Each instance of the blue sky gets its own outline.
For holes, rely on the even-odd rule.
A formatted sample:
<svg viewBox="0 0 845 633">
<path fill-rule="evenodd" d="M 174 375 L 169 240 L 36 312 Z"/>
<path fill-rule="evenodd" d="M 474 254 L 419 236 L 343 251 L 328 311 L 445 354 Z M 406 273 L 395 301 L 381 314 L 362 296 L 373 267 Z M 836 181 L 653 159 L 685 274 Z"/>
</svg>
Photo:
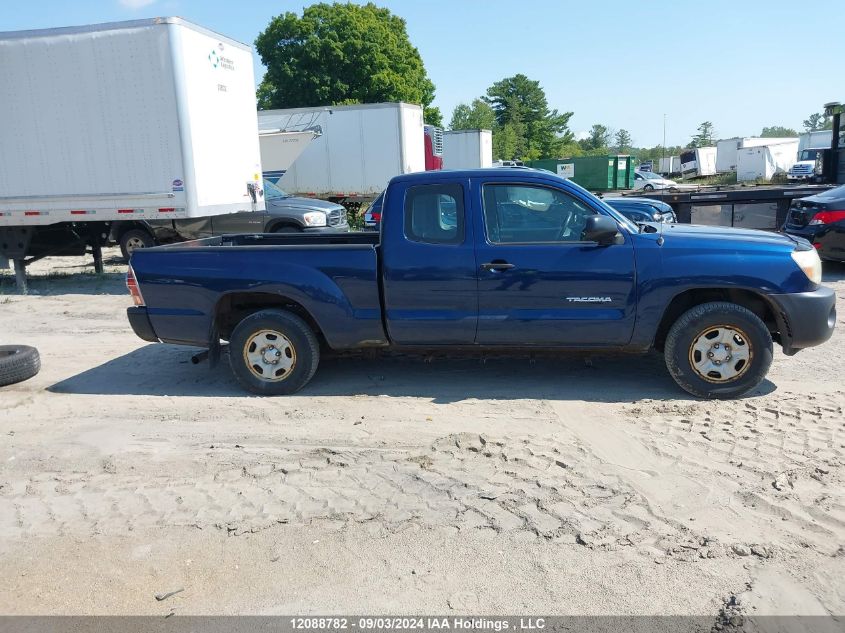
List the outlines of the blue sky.
<svg viewBox="0 0 845 633">
<path fill-rule="evenodd" d="M 597 123 L 630 130 L 636 145 L 653 146 L 663 141 L 663 114 L 667 114 L 667 143 L 685 144 L 702 120 L 712 120 L 720 137 L 757 135 L 763 126 L 782 125 L 799 129 L 803 120 L 829 100 L 845 101 L 845 83 L 842 65 L 845 54 L 845 37 L 830 30 L 834 23 L 842 25 L 842 0 L 817 0 L 803 4 L 794 0 L 623 1 L 515 0 L 380 0 L 376 3 L 405 18 L 412 43 L 417 46 L 437 90 L 435 105 L 441 106 L 446 123 L 455 105 L 483 94 L 493 81 L 521 72 L 542 83 L 552 108 L 574 112 L 570 127 L 580 133 Z M 176 14 L 250 44 L 272 16 L 291 10 L 299 12 L 308 2 L 279 0 L 32 0 L 3 0 L 0 30 L 42 28 Z M 824 60 L 835 60 L 836 67 L 825 67 Z M 256 58 L 257 81 L 263 72 Z"/>
</svg>

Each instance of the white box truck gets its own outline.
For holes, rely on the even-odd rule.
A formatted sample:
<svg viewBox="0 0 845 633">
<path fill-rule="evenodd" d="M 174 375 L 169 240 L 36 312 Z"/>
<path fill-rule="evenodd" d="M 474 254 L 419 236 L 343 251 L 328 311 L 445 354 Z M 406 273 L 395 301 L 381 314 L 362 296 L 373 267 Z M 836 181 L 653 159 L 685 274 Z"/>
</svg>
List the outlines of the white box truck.
<svg viewBox="0 0 845 633">
<path fill-rule="evenodd" d="M 717 148 L 716 169 L 717 173 L 729 173 L 737 171 L 737 159 L 739 150 L 746 148 L 780 144 L 786 142 L 794 141 L 796 139 L 789 137 L 777 138 L 755 137 L 734 137 L 717 141 L 716 148 Z"/>
<path fill-rule="evenodd" d="M 785 142 L 775 143 L 753 147 L 743 148 L 738 151 L 737 164 L 737 182 L 743 182 L 761 179 L 768 180 L 780 173 L 786 174 L 792 165 L 798 148 L 799 139 L 792 139 Z"/>
<path fill-rule="evenodd" d="M 0 254 L 17 262 L 22 270 L 27 256 L 38 257 L 94 246 L 97 253 L 110 222 L 193 217 L 265 208 L 263 203 L 252 53 L 248 46 L 178 18 L 154 19 L 42 30 L 0 33 L 0 142 L 4 155 L 0 171 L 0 237 Z"/>
<path fill-rule="evenodd" d="M 279 181 L 279 186 L 290 194 L 328 199 L 353 207 L 362 201 L 375 198 L 386 186 L 391 178 L 401 174 L 426 170 L 427 157 L 422 107 L 402 102 L 339 106 L 328 106 L 258 111 L 259 130 L 289 129 L 294 125 L 303 125 L 321 132 L 293 163 Z"/>
<path fill-rule="evenodd" d="M 659 173 L 663 175 L 677 174 L 681 172 L 680 163 L 680 157 L 678 156 L 660 157 L 658 174 Z"/>
<path fill-rule="evenodd" d="M 832 130 L 823 130 L 819 131 L 809 132 L 800 135 L 799 139 L 797 155 L 788 171 L 788 180 L 812 180 L 816 175 L 816 161 L 819 156 L 831 148 L 832 140 Z"/>
<path fill-rule="evenodd" d="M 687 150 L 681 153 L 680 158 L 680 170 L 684 178 L 708 176 L 716 174 L 716 164 L 717 148 L 713 146 Z"/>
<path fill-rule="evenodd" d="M 491 167 L 493 163 L 492 158 L 492 130 L 477 129 L 473 130 L 460 130 L 443 132 L 443 169 L 470 169 Z"/>
</svg>

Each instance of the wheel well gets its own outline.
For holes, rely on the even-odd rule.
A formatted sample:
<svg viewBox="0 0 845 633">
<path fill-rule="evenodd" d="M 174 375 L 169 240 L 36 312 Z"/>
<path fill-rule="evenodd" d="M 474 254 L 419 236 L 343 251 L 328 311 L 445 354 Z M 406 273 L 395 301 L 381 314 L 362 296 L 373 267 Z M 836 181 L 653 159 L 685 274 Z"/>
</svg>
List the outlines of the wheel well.
<svg viewBox="0 0 845 633">
<path fill-rule="evenodd" d="M 228 340 L 237 324 L 249 315 L 264 309 L 282 309 L 294 313 L 305 321 L 311 328 L 322 344 L 325 340 L 319 326 L 307 310 L 299 303 L 285 296 L 268 293 L 256 293 L 244 292 L 228 294 L 221 298 L 216 307 L 214 319 L 220 338 Z"/>
<path fill-rule="evenodd" d="M 299 229 L 305 228 L 300 224 L 293 220 L 287 219 L 279 219 L 269 224 L 266 228 L 266 232 L 270 233 L 274 232 L 278 229 L 287 226 Z"/>
<path fill-rule="evenodd" d="M 774 311 L 770 303 L 762 296 L 754 292 L 741 289 L 696 289 L 685 291 L 674 297 L 665 310 L 654 339 L 654 346 L 657 350 L 662 351 L 670 328 L 681 315 L 691 308 L 704 303 L 723 301 L 733 303 L 744 307 L 752 312 L 762 320 L 772 334 L 774 340 L 779 343 L 778 326 Z"/>
</svg>

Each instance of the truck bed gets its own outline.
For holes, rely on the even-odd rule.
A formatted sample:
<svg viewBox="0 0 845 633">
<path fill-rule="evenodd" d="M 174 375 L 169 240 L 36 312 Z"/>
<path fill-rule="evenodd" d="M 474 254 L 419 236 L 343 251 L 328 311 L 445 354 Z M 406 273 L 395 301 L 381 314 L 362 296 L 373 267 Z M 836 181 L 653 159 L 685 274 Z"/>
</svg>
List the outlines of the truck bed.
<svg viewBox="0 0 845 633">
<path fill-rule="evenodd" d="M 378 233 L 257 234 L 228 235 L 135 251 L 130 263 L 149 309 L 149 318 L 158 338 L 164 342 L 182 343 L 206 347 L 217 331 L 222 338 L 227 338 L 226 324 L 218 320 L 222 305 L 230 312 L 232 306 L 248 306 L 253 303 L 305 306 L 331 347 L 338 349 L 387 344 L 387 339 L 382 326 L 378 274 Z"/>
</svg>

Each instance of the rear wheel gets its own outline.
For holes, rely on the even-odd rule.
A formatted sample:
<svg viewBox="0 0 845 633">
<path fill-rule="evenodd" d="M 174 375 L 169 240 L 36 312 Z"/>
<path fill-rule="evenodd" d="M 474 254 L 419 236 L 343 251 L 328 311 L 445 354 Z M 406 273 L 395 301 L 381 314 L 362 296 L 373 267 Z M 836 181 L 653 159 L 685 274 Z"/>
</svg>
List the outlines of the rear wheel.
<svg viewBox="0 0 845 633">
<path fill-rule="evenodd" d="M 316 336 L 308 324 L 295 314 L 281 310 L 264 310 L 246 317 L 235 328 L 230 338 L 229 359 L 231 369 L 240 384 L 249 391 L 263 395 L 285 395 L 294 393 L 306 385 L 313 377 L 319 363 L 319 346 Z"/>
<path fill-rule="evenodd" d="M 768 328 L 758 316 L 744 307 L 729 302 L 712 302 L 693 307 L 681 316 L 671 328 L 667 336 L 664 353 L 668 370 L 679 386 L 689 393 L 698 397 L 726 399 L 740 396 L 757 386 L 765 377 L 772 361 L 773 343 Z"/>
<path fill-rule="evenodd" d="M 155 241 L 150 233 L 141 229 L 132 229 L 122 235 L 119 242 L 122 255 L 127 262 L 134 251 L 143 248 L 150 248 L 155 246 Z"/>
</svg>

